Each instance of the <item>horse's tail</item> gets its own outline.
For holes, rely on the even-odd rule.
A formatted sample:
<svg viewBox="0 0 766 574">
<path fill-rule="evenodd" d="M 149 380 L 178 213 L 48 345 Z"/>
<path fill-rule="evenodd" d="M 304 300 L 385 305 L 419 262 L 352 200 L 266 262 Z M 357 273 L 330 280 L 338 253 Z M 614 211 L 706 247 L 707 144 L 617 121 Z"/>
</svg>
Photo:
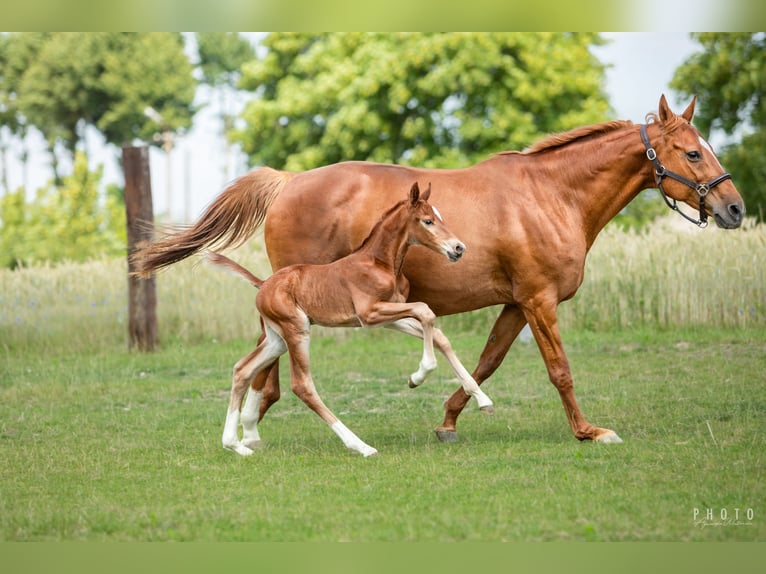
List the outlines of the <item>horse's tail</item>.
<svg viewBox="0 0 766 574">
<path fill-rule="evenodd" d="M 133 274 L 146 277 L 156 270 L 180 261 L 198 252 L 204 247 L 222 249 L 241 246 L 264 221 L 269 208 L 293 174 L 264 167 L 252 171 L 234 181 L 211 203 L 196 223 L 182 227 L 134 253 L 131 258 L 135 266 L 135 270 Z"/>
<path fill-rule="evenodd" d="M 213 252 L 208 252 L 207 254 L 208 260 L 213 264 L 228 269 L 246 280 L 257 288 L 260 288 L 263 284 L 265 282 L 257 277 L 244 267 L 225 256 L 219 253 Z"/>
</svg>

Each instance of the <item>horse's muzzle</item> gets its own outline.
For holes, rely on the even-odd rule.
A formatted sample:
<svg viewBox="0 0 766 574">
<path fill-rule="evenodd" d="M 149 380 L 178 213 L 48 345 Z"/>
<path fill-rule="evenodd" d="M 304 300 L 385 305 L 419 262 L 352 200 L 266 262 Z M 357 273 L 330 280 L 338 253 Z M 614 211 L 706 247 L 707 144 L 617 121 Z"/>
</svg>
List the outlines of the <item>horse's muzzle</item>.
<svg viewBox="0 0 766 574">
<path fill-rule="evenodd" d="M 745 211 L 745 205 L 741 202 L 735 202 L 727 205 L 725 211 L 720 213 L 716 210 L 713 211 L 713 216 L 717 226 L 724 229 L 734 229 L 740 227 L 744 219 Z"/>
</svg>

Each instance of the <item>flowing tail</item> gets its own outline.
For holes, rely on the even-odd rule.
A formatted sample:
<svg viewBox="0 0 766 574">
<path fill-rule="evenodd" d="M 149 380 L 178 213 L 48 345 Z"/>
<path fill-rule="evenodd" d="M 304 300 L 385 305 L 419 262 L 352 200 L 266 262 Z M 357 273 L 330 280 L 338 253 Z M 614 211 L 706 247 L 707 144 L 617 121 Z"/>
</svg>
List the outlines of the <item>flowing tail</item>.
<svg viewBox="0 0 766 574">
<path fill-rule="evenodd" d="M 260 288 L 263 284 L 265 282 L 257 277 L 244 267 L 225 256 L 219 253 L 213 252 L 208 252 L 207 255 L 209 261 L 213 264 L 227 269 L 242 277 L 257 288 Z"/>
<path fill-rule="evenodd" d="M 236 180 L 221 193 L 205 211 L 195 224 L 183 227 L 144 247 L 134 253 L 131 257 L 136 269 L 133 274 L 144 277 L 150 276 L 152 272 L 180 261 L 198 252 L 205 247 L 215 247 L 219 249 L 238 247 L 254 234 L 257 228 L 264 222 L 267 211 L 293 174 L 263 167 L 252 171 Z"/>
</svg>

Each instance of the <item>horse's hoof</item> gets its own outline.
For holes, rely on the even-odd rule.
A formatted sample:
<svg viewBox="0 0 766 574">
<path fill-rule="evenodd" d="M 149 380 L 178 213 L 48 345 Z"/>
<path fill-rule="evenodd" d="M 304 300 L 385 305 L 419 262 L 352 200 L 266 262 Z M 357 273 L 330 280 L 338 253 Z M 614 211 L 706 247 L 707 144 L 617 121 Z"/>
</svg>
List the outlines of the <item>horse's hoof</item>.
<svg viewBox="0 0 766 574">
<path fill-rule="evenodd" d="M 480 407 L 480 411 L 486 415 L 490 415 L 494 414 L 494 406 L 490 404 L 482 407 Z"/>
<path fill-rule="evenodd" d="M 263 448 L 263 442 L 259 439 L 246 439 L 241 442 L 241 444 L 250 449 L 255 450 Z"/>
<path fill-rule="evenodd" d="M 409 379 L 408 380 L 408 384 L 409 388 L 413 389 L 420 385 L 413 382 L 411 378 Z"/>
<path fill-rule="evenodd" d="M 439 429 L 435 429 L 435 433 L 440 442 L 444 442 L 451 443 L 458 442 L 458 435 L 456 431 L 451 430 Z"/>
<path fill-rule="evenodd" d="M 623 443 L 623 441 L 614 431 L 608 430 L 594 439 L 596 442 L 604 444 L 616 444 Z"/>
<path fill-rule="evenodd" d="M 366 458 L 373 456 L 377 456 L 379 454 L 377 450 L 375 448 L 371 448 L 370 450 L 363 453 L 363 456 Z"/>
</svg>

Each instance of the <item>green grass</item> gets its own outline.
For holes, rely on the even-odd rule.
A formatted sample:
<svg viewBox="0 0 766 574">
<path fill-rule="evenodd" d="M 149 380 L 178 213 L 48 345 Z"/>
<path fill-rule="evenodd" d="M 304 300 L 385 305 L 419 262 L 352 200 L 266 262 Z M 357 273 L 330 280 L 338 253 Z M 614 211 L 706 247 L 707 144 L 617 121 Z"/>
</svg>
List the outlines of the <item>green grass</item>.
<svg viewBox="0 0 766 574">
<path fill-rule="evenodd" d="M 181 339 L 166 341 L 155 354 L 129 354 L 122 346 L 89 352 L 4 352 L 0 367 L 0 540 L 162 541 L 167 540 L 234 541 L 766 540 L 764 457 L 766 437 L 766 331 L 752 328 L 737 330 L 643 330 L 600 333 L 564 332 L 580 404 L 590 422 L 615 429 L 626 442 L 620 446 L 579 443 L 571 437 L 558 396 L 548 381 L 536 347 L 518 343 L 485 389 L 497 406 L 495 416 L 483 416 L 472 402 L 459 420 L 460 443 L 439 444 L 431 429 L 442 421 L 442 401 L 458 386 L 445 361 L 420 389 L 407 389 L 406 377 L 419 361 L 420 343 L 397 334 L 378 331 L 315 337 L 312 346 L 313 372 L 321 395 L 334 412 L 381 455 L 367 459 L 348 453 L 332 432 L 292 394 L 283 368 L 283 396 L 260 426 L 266 446 L 250 458 L 240 458 L 219 446 L 233 362 L 252 348 L 252 341 L 191 344 Z M 486 334 L 451 330 L 446 331 L 463 361 L 472 369 Z M 716 512 L 753 509 L 754 519 L 743 524 L 694 525 L 694 508 Z"/>
</svg>

